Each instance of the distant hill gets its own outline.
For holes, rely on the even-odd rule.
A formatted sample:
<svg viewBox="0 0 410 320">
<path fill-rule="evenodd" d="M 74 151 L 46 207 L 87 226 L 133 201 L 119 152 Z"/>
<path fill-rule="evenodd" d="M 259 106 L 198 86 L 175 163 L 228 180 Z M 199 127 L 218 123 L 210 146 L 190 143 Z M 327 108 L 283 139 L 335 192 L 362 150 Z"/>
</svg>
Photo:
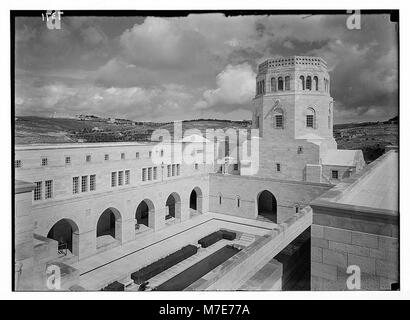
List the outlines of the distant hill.
<svg viewBox="0 0 410 320">
<path fill-rule="evenodd" d="M 169 130 L 171 135 L 173 134 L 173 122 L 160 123 L 148 122 L 140 122 L 116 124 L 98 119 L 83 120 L 68 118 L 49 118 L 30 116 L 17 116 L 15 122 L 15 144 L 22 144 L 62 143 L 85 142 L 110 142 L 133 141 L 150 141 L 151 134 L 154 130 L 159 128 Z M 225 129 L 229 128 L 244 129 L 251 127 L 251 120 L 236 121 L 213 119 L 196 119 L 194 120 L 187 120 L 182 122 L 183 131 L 190 129 L 199 129 L 204 135 L 206 129 L 210 128 L 217 129 Z"/>
</svg>

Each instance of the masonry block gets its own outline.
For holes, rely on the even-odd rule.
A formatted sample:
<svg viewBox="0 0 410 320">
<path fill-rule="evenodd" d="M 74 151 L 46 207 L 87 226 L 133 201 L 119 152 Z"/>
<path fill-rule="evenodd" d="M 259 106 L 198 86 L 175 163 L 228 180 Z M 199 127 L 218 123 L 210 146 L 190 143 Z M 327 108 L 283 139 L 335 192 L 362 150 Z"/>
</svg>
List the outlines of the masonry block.
<svg viewBox="0 0 410 320">
<path fill-rule="evenodd" d="M 391 237 L 379 236 L 379 244 L 378 248 L 381 249 L 393 249 L 398 250 L 399 247 L 398 238 Z"/>
<path fill-rule="evenodd" d="M 311 228 L 311 236 L 314 237 L 319 238 L 323 238 L 324 236 L 324 230 L 323 226 L 316 225 L 312 225 Z"/>
<path fill-rule="evenodd" d="M 337 280 L 337 268 L 336 266 L 328 265 L 321 263 L 316 262 L 312 262 L 311 265 L 311 276 L 315 276 L 329 280 Z"/>
<path fill-rule="evenodd" d="M 323 263 L 327 264 L 346 268 L 347 266 L 347 254 L 326 249 L 323 249 Z"/>
<path fill-rule="evenodd" d="M 323 250 L 322 248 L 316 247 L 312 247 L 311 250 L 311 261 L 319 262 L 323 262 L 322 258 Z"/>
<path fill-rule="evenodd" d="M 317 238 L 312 237 L 311 240 L 311 245 L 312 247 L 329 248 L 329 241 L 325 239 Z"/>
<path fill-rule="evenodd" d="M 362 256 L 370 256 L 370 249 L 368 248 L 355 245 L 353 245 L 331 241 L 329 241 L 329 249 L 341 252 L 351 253 Z"/>
<path fill-rule="evenodd" d="M 370 234 L 358 232 L 352 232 L 352 244 L 370 248 L 378 248 L 378 236 Z"/>
<path fill-rule="evenodd" d="M 390 291 L 391 289 L 391 285 L 398 282 L 397 279 L 391 279 L 383 277 L 379 277 L 380 282 L 380 286 L 379 289 L 381 290 L 385 290 Z"/>
<path fill-rule="evenodd" d="M 351 238 L 352 233 L 351 231 L 335 228 L 328 227 L 324 227 L 324 238 L 328 240 L 337 241 L 335 242 L 349 243 L 350 245 L 351 241 L 352 237 Z"/>
<path fill-rule="evenodd" d="M 388 260 L 376 259 L 376 264 L 375 262 L 376 270 L 376 274 L 380 276 L 392 279 L 398 279 L 398 266 L 397 262 L 393 262 Z"/>
<path fill-rule="evenodd" d="M 354 254 L 349 253 L 348 256 L 348 265 L 356 265 L 360 267 L 361 272 L 369 273 L 374 275 L 375 273 L 375 258 L 359 256 Z"/>
<path fill-rule="evenodd" d="M 383 250 L 377 249 L 370 249 L 370 257 L 375 257 L 373 258 L 388 260 L 392 262 L 394 261 L 394 262 L 398 264 L 399 257 L 399 253 L 398 250 L 393 249 L 389 250 L 387 249 Z"/>
</svg>

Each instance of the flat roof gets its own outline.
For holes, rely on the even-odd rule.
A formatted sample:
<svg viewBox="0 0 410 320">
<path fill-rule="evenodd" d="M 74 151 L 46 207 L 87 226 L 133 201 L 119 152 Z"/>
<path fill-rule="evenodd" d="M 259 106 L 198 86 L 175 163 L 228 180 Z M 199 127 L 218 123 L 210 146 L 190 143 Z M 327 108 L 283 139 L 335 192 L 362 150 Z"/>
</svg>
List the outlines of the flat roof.
<svg viewBox="0 0 410 320">
<path fill-rule="evenodd" d="M 322 164 L 324 165 L 345 166 L 350 166 L 354 167 L 355 165 L 355 160 L 358 155 L 357 154 L 361 150 L 340 150 L 334 149 L 336 150 L 328 150 L 324 156 L 322 158 Z"/>
<path fill-rule="evenodd" d="M 203 143 L 194 137 L 192 141 L 190 136 L 188 136 L 187 140 L 180 140 L 175 142 L 167 140 L 161 141 L 131 142 L 107 142 L 85 143 L 67 143 L 45 144 L 31 144 L 23 145 L 25 144 L 15 145 L 15 150 L 21 151 L 28 150 L 42 150 L 65 149 L 71 149 L 84 148 L 88 149 L 92 148 L 109 147 L 130 147 L 147 146 L 160 144 L 166 144 L 183 143 L 181 144 L 190 143 L 192 144 L 197 143 Z"/>
<path fill-rule="evenodd" d="M 390 151 L 378 163 L 366 174 L 358 179 L 349 189 L 337 202 L 345 204 L 369 207 L 398 211 L 398 188 L 399 184 L 398 179 L 398 152 Z"/>
<path fill-rule="evenodd" d="M 312 201 L 311 205 L 315 206 L 328 207 L 334 206 L 355 211 L 361 211 L 374 212 L 381 215 L 397 215 L 399 208 L 398 197 L 399 179 L 398 175 L 399 155 L 398 150 L 391 150 L 380 157 L 368 165 L 362 170 L 349 178 L 345 179 L 320 197 Z"/>
</svg>

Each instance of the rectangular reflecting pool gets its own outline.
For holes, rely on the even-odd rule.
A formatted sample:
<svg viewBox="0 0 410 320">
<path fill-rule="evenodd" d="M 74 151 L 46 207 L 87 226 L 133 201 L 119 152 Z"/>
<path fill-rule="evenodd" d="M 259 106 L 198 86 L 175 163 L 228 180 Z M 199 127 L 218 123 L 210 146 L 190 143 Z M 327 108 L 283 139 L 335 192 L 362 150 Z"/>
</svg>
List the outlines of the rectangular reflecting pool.
<svg viewBox="0 0 410 320">
<path fill-rule="evenodd" d="M 157 287 L 153 290 L 164 291 L 182 291 L 196 281 L 209 272 L 217 267 L 240 251 L 240 249 L 227 245 L 198 262 Z"/>
</svg>

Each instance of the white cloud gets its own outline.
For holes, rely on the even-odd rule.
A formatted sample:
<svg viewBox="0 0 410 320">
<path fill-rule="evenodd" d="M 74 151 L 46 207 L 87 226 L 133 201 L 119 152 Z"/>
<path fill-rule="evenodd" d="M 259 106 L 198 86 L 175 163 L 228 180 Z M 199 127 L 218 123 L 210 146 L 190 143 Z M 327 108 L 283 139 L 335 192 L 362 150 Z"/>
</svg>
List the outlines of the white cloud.
<svg viewBox="0 0 410 320">
<path fill-rule="evenodd" d="M 196 104 L 199 108 L 210 107 L 214 106 L 220 103 L 223 104 L 244 104 L 250 101 L 255 92 L 255 77 L 256 75 L 249 64 L 245 63 L 237 66 L 228 65 L 222 72 L 218 74 L 216 80 L 217 88 L 212 90 L 206 90 L 203 95 L 204 101 L 200 101 Z"/>
</svg>

